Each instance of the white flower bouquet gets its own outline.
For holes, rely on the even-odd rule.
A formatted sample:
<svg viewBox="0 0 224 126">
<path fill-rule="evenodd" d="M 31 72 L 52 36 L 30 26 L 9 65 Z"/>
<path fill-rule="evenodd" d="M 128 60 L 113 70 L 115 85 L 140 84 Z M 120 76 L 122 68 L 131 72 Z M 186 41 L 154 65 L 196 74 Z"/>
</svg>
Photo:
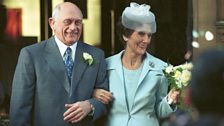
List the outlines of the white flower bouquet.
<svg viewBox="0 0 224 126">
<path fill-rule="evenodd" d="M 188 87 L 189 82 L 191 78 L 191 71 L 193 67 L 193 64 L 191 63 L 184 63 L 186 64 L 177 65 L 179 66 L 174 66 L 170 64 L 163 70 L 164 74 L 168 80 L 168 82 L 170 85 L 170 89 L 172 90 L 176 90 L 180 91 L 180 96 L 178 100 L 178 107 L 182 109 L 190 112 L 191 110 L 191 108 L 187 102 L 185 96 L 185 92 L 184 90 L 187 85 Z"/>
<path fill-rule="evenodd" d="M 174 66 L 170 64 L 163 70 L 164 73 L 167 78 L 170 85 L 170 88 L 176 90 L 181 90 L 188 85 L 189 82 L 191 78 L 191 71 L 193 67 L 193 64 L 191 63 L 184 63 L 186 64 L 182 64 L 178 66 Z"/>
</svg>

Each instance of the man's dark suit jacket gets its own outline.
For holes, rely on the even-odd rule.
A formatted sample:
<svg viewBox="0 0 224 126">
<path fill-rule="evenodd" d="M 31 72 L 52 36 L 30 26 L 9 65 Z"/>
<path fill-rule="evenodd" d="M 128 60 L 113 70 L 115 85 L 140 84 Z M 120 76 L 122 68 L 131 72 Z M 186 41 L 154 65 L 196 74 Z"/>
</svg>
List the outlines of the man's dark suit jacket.
<svg viewBox="0 0 224 126">
<path fill-rule="evenodd" d="M 106 64 L 104 59 L 104 55 L 103 51 L 92 46 L 90 46 L 82 42 L 78 42 L 75 56 L 75 60 L 73 69 L 73 73 L 71 83 L 71 88 L 69 85 L 69 81 L 65 69 L 63 59 L 58 48 L 54 37 L 52 37 L 45 41 L 26 47 L 21 50 L 19 58 L 14 77 L 12 91 L 10 111 L 10 122 L 12 126 L 83 126 L 89 126 L 94 125 L 92 121 L 98 118 L 106 112 L 106 107 L 100 102 L 92 98 L 93 89 L 96 88 L 108 89 L 108 81 L 106 73 Z M 66 111 L 65 104 L 70 103 L 74 103 L 78 101 L 83 101 L 88 99 L 95 108 L 94 116 L 89 116 L 89 115 L 80 122 L 74 124 L 68 123 L 63 120 L 63 113 Z M 92 55 L 94 61 L 92 65 L 88 65 L 83 58 L 83 53 L 86 52 Z"/>
</svg>

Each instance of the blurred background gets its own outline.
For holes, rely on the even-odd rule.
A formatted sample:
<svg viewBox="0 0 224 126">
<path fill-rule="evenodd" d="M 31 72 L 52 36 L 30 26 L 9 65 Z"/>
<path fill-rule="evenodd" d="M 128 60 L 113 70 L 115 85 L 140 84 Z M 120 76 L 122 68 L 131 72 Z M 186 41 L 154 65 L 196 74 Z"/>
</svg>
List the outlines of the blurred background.
<svg viewBox="0 0 224 126">
<path fill-rule="evenodd" d="M 200 53 L 207 49 L 224 45 L 224 0 L 64 0 L 76 3 L 80 7 L 83 12 L 84 16 L 83 34 L 81 40 L 85 42 L 98 47 L 104 50 L 107 57 L 121 51 L 123 47 L 116 34 L 116 23 L 125 7 L 129 5 L 130 2 L 145 3 L 151 5 L 151 10 L 155 13 L 157 24 L 157 32 L 153 35 L 152 42 L 148 50 L 152 54 L 161 59 L 174 65 L 178 65 L 188 61 L 194 60 Z M 63 0 L 0 0 L 0 112 L 3 116 L 8 113 L 9 101 L 11 90 L 11 85 L 14 71 L 20 49 L 25 46 L 35 43 L 48 38 L 53 35 L 48 23 L 48 19 L 51 15 L 53 7 L 57 4 L 63 2 Z"/>
<path fill-rule="evenodd" d="M 151 5 L 151 10 L 155 13 L 157 22 L 157 32 L 153 37 L 153 42 L 149 50 L 152 53 L 158 57 L 170 62 L 174 64 L 178 64 L 185 61 L 184 56 L 187 51 L 192 51 L 194 55 L 196 55 L 205 49 L 219 44 L 223 44 L 224 10 L 224 0 L 173 0 L 169 1 L 159 0 L 64 0 L 76 3 L 80 7 L 84 14 L 84 30 L 82 40 L 92 45 L 102 48 L 106 52 L 106 56 L 111 55 L 123 49 L 123 45 L 119 42 L 115 33 L 115 25 L 125 6 L 127 6 L 130 2 L 145 3 Z M 62 0 L 0 0 L 1 4 L 1 27 L 6 24 L 4 32 L 11 37 L 10 38 L 20 42 L 24 46 L 43 40 L 51 36 L 52 34 L 51 30 L 48 24 L 48 19 L 51 15 L 53 7 L 57 4 L 64 1 Z"/>
</svg>

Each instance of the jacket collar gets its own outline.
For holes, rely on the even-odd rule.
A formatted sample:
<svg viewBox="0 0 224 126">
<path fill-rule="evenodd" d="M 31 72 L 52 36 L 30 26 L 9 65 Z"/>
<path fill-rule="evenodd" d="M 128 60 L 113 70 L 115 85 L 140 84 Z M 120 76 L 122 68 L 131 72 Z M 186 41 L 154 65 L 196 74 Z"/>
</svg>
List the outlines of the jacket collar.
<svg viewBox="0 0 224 126">
<path fill-rule="evenodd" d="M 149 70 L 162 70 L 160 69 L 166 66 L 164 62 L 164 64 L 158 63 L 157 63 L 158 61 L 159 60 L 150 54 L 146 52 L 146 57 L 143 62 L 143 69 L 144 71 L 146 67 Z M 110 69 L 116 69 L 120 70 L 118 69 L 122 68 L 121 57 L 124 52 L 124 50 L 119 53 L 109 58 L 107 58 L 107 67 L 108 71 Z"/>
</svg>

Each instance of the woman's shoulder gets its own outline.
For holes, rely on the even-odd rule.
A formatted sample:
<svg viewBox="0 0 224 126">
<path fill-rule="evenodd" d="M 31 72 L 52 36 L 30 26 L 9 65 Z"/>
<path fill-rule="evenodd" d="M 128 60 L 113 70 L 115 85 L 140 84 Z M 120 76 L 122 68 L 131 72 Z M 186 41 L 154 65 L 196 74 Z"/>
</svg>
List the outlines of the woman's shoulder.
<svg viewBox="0 0 224 126">
<path fill-rule="evenodd" d="M 167 65 L 168 64 L 164 61 L 148 53 L 146 53 L 146 57 L 149 62 L 154 64 L 156 66 L 154 67 L 162 68 L 162 69 L 166 67 Z"/>
<path fill-rule="evenodd" d="M 120 60 L 121 62 L 120 58 L 121 59 L 122 52 L 119 53 L 114 55 L 113 55 L 107 58 L 106 57 L 107 68 L 109 69 L 113 69 L 120 66 L 121 64 Z"/>
<path fill-rule="evenodd" d="M 117 61 L 119 60 L 122 54 L 122 52 L 121 52 L 119 53 L 118 53 L 108 57 L 107 59 L 106 57 L 106 62 L 110 62 Z"/>
</svg>

